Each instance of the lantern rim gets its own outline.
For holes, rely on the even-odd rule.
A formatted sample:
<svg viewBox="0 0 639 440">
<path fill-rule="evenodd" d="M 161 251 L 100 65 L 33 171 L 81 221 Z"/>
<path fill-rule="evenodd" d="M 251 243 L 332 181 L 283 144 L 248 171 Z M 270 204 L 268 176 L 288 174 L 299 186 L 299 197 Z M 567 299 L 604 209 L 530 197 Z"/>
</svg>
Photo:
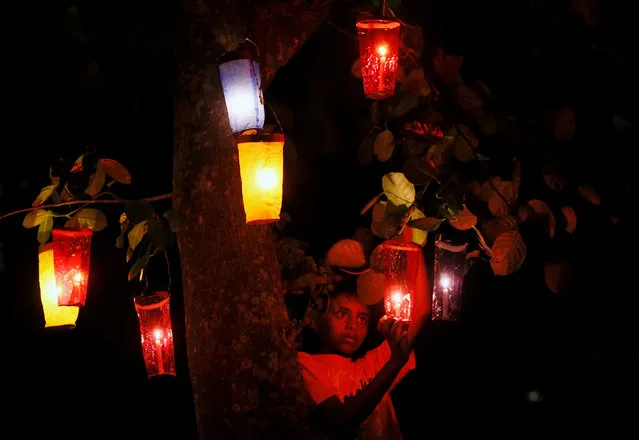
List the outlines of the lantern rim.
<svg viewBox="0 0 639 440">
<path fill-rule="evenodd" d="M 388 240 L 383 242 L 380 246 L 385 249 L 399 250 L 412 251 L 416 252 L 421 251 L 421 247 L 415 243 L 411 241 L 399 240 Z"/>
<path fill-rule="evenodd" d="M 276 142 L 283 143 L 285 142 L 285 138 L 284 134 L 278 133 L 257 133 L 255 134 L 250 134 L 240 135 L 237 139 L 237 144 L 244 143 L 269 142 Z"/>
<path fill-rule="evenodd" d="M 85 236 L 90 236 L 93 234 L 93 230 L 86 228 L 53 228 L 52 234 L 60 236 L 70 237 Z"/>
<path fill-rule="evenodd" d="M 364 19 L 366 20 L 361 20 L 356 23 L 357 28 L 368 29 L 384 29 L 389 30 L 394 29 L 400 26 L 400 22 L 396 20 L 386 19 Z"/>
<path fill-rule="evenodd" d="M 145 310 L 150 310 L 155 309 L 163 305 L 170 300 L 170 296 L 168 292 L 157 292 L 151 295 L 141 295 L 134 298 L 134 302 L 136 309 Z"/>
</svg>

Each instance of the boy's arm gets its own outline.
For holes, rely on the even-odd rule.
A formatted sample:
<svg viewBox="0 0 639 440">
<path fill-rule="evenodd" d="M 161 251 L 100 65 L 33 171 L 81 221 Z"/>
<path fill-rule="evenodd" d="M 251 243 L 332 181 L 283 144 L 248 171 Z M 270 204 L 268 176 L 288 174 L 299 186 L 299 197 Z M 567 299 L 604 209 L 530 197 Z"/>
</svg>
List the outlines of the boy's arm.
<svg viewBox="0 0 639 440">
<path fill-rule="evenodd" d="M 317 406 L 314 413 L 320 425 L 325 427 L 329 434 L 338 434 L 358 429 L 373 411 L 391 387 L 395 379 L 409 359 L 410 352 L 406 345 L 406 334 L 401 325 L 401 321 L 394 322 L 390 321 L 380 325 L 392 326 L 386 332 L 388 342 L 391 348 L 391 356 L 371 382 L 354 396 L 343 403 L 335 396 L 331 397 Z"/>
</svg>

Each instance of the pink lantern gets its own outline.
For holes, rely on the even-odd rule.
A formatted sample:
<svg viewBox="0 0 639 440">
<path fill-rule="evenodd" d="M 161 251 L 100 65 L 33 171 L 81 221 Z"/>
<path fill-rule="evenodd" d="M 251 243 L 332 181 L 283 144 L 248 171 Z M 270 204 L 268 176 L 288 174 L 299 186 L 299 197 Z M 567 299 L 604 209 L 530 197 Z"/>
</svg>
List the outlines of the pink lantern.
<svg viewBox="0 0 639 440">
<path fill-rule="evenodd" d="M 86 299 L 89 273 L 91 240 L 93 231 L 87 228 L 78 229 L 53 229 L 52 233 L 53 239 L 54 266 L 58 296 L 58 306 L 84 306 Z"/>
<path fill-rule="evenodd" d="M 381 244 L 381 254 L 383 259 L 384 275 L 384 302 L 385 312 L 388 317 L 405 321 L 411 321 L 414 304 L 414 295 L 419 265 L 419 256 L 422 248 L 413 242 L 398 240 L 390 240 Z"/>
<path fill-rule="evenodd" d="M 432 318 L 438 320 L 448 320 L 457 321 L 461 306 L 461 291 L 465 269 L 466 250 L 468 245 L 467 243 L 459 244 L 455 244 L 442 239 L 440 234 L 435 243 L 434 280 L 432 297 L 433 311 Z"/>
<path fill-rule="evenodd" d="M 165 374 L 170 375 L 175 375 L 175 361 L 172 329 L 170 315 L 169 293 L 165 292 L 158 292 L 152 295 L 136 297 L 134 302 L 140 325 L 142 351 L 146 366 L 148 377 Z"/>
</svg>

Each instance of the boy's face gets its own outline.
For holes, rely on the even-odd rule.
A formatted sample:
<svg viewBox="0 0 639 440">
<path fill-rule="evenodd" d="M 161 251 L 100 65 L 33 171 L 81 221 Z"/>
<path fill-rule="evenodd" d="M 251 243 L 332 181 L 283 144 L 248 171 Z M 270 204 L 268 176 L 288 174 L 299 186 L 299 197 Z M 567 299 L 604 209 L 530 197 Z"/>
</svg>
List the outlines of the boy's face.
<svg viewBox="0 0 639 440">
<path fill-rule="evenodd" d="M 343 355 L 350 356 L 361 346 L 368 332 L 369 310 L 355 296 L 345 295 L 338 295 L 336 298 L 331 300 L 329 310 L 325 319 L 327 341 L 330 345 L 331 349 Z"/>
</svg>

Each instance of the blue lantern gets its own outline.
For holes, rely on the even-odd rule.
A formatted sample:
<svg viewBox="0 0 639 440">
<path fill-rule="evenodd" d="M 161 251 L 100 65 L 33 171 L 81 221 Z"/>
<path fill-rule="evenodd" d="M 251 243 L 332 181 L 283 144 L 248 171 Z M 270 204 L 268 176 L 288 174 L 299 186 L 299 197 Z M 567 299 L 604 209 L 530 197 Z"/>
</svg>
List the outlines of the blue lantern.
<svg viewBox="0 0 639 440">
<path fill-rule="evenodd" d="M 237 133 L 252 129 L 263 129 L 265 116 L 263 101 L 261 95 L 261 80 L 258 63 L 249 59 L 237 59 L 219 65 L 222 85 L 230 123 L 233 133 Z"/>
</svg>

